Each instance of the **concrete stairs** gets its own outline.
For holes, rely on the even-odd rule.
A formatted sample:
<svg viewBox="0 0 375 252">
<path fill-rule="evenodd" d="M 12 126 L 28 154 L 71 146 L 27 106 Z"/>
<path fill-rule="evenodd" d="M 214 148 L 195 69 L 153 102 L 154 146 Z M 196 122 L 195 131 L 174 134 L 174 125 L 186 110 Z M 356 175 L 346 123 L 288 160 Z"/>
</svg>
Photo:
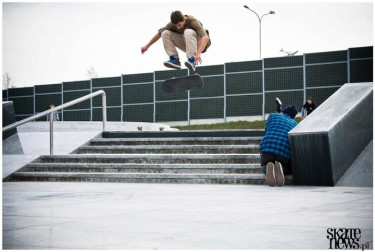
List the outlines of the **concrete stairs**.
<svg viewBox="0 0 375 252">
<path fill-rule="evenodd" d="M 95 138 L 77 149 L 71 154 L 65 155 L 42 156 L 5 179 L 5 181 L 79 181 L 102 182 L 151 183 L 205 183 L 234 184 L 265 184 L 265 177 L 260 168 L 259 144 L 262 138 L 264 131 L 246 131 L 218 131 L 213 135 L 212 131 L 188 132 L 139 132 L 134 133 L 124 132 L 104 132 L 100 138 Z M 287 178 L 289 184 L 292 178 Z"/>
</svg>

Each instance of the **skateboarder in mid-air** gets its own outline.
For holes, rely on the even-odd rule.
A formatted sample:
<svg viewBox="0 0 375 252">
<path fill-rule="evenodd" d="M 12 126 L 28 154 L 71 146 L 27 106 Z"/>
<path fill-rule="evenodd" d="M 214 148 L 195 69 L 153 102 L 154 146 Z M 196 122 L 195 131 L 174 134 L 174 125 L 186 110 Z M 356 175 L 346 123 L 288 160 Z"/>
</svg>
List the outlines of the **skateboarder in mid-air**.
<svg viewBox="0 0 375 252">
<path fill-rule="evenodd" d="M 194 72 L 197 64 L 201 64 L 202 60 L 201 57 L 201 53 L 204 53 L 211 44 L 208 31 L 204 29 L 202 23 L 194 17 L 190 15 L 184 15 L 179 11 L 175 11 L 171 13 L 170 22 L 164 27 L 158 30 L 158 32 L 149 42 L 149 43 L 141 48 L 141 52 L 142 54 L 148 50 L 150 46 L 161 38 L 163 42 L 165 50 L 170 59 L 163 64 L 167 67 L 177 69 L 181 69 L 181 65 L 178 53 L 176 47 L 185 52 L 188 60 L 185 62 L 185 66 Z"/>
</svg>

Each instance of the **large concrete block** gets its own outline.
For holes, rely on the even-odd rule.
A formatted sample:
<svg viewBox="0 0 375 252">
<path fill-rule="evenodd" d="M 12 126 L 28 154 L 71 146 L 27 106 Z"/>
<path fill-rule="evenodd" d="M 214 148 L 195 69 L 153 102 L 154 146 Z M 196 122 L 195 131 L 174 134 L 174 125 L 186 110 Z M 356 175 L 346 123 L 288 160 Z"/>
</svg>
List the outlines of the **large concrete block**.
<svg viewBox="0 0 375 252">
<path fill-rule="evenodd" d="M 373 83 L 357 83 L 353 84 L 346 84 L 330 97 L 288 134 L 292 152 L 293 176 L 293 183 L 299 185 L 311 185 L 334 186 L 340 179 L 373 138 Z"/>
<path fill-rule="evenodd" d="M 3 127 L 4 127 L 13 123 L 16 121 L 15 118 L 15 114 L 14 110 L 13 103 L 12 101 L 6 101 L 8 102 L 3 102 L 2 108 L 3 112 Z M 3 133 L 3 140 L 17 133 L 17 130 L 18 129 L 14 128 Z"/>
</svg>

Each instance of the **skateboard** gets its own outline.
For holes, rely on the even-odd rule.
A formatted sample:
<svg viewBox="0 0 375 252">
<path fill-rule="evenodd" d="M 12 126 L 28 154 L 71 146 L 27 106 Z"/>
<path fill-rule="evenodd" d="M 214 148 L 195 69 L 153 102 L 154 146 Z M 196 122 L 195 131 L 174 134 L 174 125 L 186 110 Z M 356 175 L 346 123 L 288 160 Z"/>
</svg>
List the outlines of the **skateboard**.
<svg viewBox="0 0 375 252">
<path fill-rule="evenodd" d="M 197 73 L 188 76 L 172 78 L 164 81 L 162 84 L 162 88 L 164 92 L 171 93 L 181 91 L 186 91 L 192 89 L 200 88 L 204 85 L 202 77 L 198 74 Z"/>
</svg>

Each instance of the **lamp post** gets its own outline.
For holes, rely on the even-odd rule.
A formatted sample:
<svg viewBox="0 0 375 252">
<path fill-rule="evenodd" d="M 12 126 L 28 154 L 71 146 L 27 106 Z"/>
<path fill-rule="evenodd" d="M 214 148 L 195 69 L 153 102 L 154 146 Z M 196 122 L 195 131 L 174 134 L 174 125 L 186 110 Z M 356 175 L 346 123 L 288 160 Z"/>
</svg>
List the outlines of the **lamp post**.
<svg viewBox="0 0 375 252">
<path fill-rule="evenodd" d="M 273 11 L 268 11 L 270 12 L 263 15 L 260 18 L 259 16 L 256 12 L 251 9 L 246 5 L 244 5 L 244 9 L 245 8 L 253 12 L 258 17 L 259 23 L 259 39 L 260 43 L 259 41 L 260 55 L 260 60 L 262 59 L 261 56 L 261 26 L 262 18 L 267 15 L 274 14 L 276 13 Z"/>
</svg>

